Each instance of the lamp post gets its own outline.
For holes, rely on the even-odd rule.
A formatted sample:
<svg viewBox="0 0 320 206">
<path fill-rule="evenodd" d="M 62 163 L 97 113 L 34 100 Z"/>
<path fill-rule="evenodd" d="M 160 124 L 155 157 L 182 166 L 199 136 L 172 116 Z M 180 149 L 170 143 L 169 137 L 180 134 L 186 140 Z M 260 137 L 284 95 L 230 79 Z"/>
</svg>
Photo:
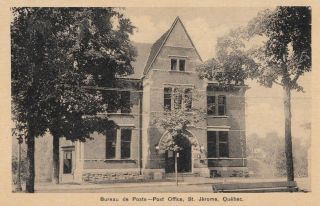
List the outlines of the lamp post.
<svg viewBox="0 0 320 206">
<path fill-rule="evenodd" d="M 18 192 L 22 191 L 21 180 L 21 145 L 23 141 L 23 139 L 20 134 L 18 138 L 17 137 L 18 143 L 18 171 L 17 182 L 15 191 Z"/>
<path fill-rule="evenodd" d="M 178 168 L 177 159 L 179 156 L 179 152 L 177 151 L 175 151 L 175 170 L 176 182 L 176 186 L 178 186 Z"/>
<path fill-rule="evenodd" d="M 175 174 L 176 184 L 178 187 L 178 166 L 177 159 L 179 156 L 179 147 L 176 145 L 175 145 L 172 151 L 174 152 L 174 158 L 175 170 Z M 155 145 L 155 148 L 157 152 L 160 150 L 160 146 L 159 145 Z"/>
</svg>

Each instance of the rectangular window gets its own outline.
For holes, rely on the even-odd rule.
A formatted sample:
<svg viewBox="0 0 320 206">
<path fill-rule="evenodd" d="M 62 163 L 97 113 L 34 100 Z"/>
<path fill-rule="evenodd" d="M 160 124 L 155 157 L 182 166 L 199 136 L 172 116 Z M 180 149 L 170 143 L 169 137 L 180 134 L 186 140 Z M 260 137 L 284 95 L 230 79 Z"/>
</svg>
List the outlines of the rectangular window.
<svg viewBox="0 0 320 206">
<path fill-rule="evenodd" d="M 121 92 L 120 103 L 121 113 L 131 113 L 130 97 L 130 91 L 123 91 Z"/>
<path fill-rule="evenodd" d="M 180 109 L 182 108 L 188 110 L 186 111 L 191 111 L 192 105 L 192 89 L 187 88 L 187 89 L 174 88 L 166 87 L 168 88 L 164 88 L 164 109 L 167 110 L 171 111 L 173 108 L 176 109 Z"/>
<path fill-rule="evenodd" d="M 184 71 L 186 70 L 185 66 L 186 68 L 186 61 L 187 60 L 178 58 L 175 58 L 171 59 L 171 71 Z"/>
<path fill-rule="evenodd" d="M 110 113 L 116 113 L 118 109 L 119 101 L 119 95 L 118 91 L 103 91 L 102 93 L 103 97 L 106 101 L 107 107 L 107 112 Z"/>
<path fill-rule="evenodd" d="M 106 136 L 106 159 L 114 159 L 116 155 L 116 137 L 117 131 L 114 129 L 110 130 L 108 130 Z"/>
<path fill-rule="evenodd" d="M 131 157 L 131 140 L 132 130 L 128 129 L 121 129 L 121 159 L 127 159 Z"/>
<path fill-rule="evenodd" d="M 177 69 L 177 59 L 171 59 L 171 69 L 172 71 L 176 71 Z"/>
<path fill-rule="evenodd" d="M 171 103 L 172 89 L 170 88 L 164 88 L 164 109 L 167 110 L 171 110 Z"/>
<path fill-rule="evenodd" d="M 207 142 L 208 158 L 227 157 L 229 157 L 228 135 L 228 132 L 226 131 L 208 131 L 207 134 Z"/>
<path fill-rule="evenodd" d="M 218 132 L 219 140 L 219 157 L 227 157 L 229 156 L 228 141 L 228 132 L 224 131 L 220 131 Z"/>
<path fill-rule="evenodd" d="M 207 114 L 210 115 L 215 115 L 216 113 L 216 109 L 215 96 L 207 96 Z"/>
<path fill-rule="evenodd" d="M 187 62 L 183 59 L 180 59 L 179 62 L 179 71 L 185 71 L 185 62 Z"/>
<path fill-rule="evenodd" d="M 191 111 L 192 105 L 192 90 L 190 89 L 186 89 L 185 92 L 184 102 L 185 104 L 185 108 L 187 111 Z"/>
<path fill-rule="evenodd" d="M 225 95 L 221 95 L 215 96 L 212 91 L 208 91 L 207 98 L 207 114 L 210 115 L 215 115 L 222 116 L 226 115 L 226 97 Z"/>
<path fill-rule="evenodd" d="M 219 95 L 218 98 L 218 114 L 219 116 L 226 115 L 226 99 L 225 95 Z"/>
<path fill-rule="evenodd" d="M 64 151 L 63 162 L 63 173 L 66 174 L 71 174 L 72 172 L 72 151 Z"/>
<path fill-rule="evenodd" d="M 207 134 L 207 144 L 208 158 L 212 158 L 217 157 L 216 154 L 217 154 L 216 150 L 217 152 L 216 137 L 216 132 L 214 131 L 208 131 Z"/>
<path fill-rule="evenodd" d="M 182 105 L 182 95 L 180 89 L 175 88 L 174 91 L 174 109 L 181 109 Z"/>
</svg>

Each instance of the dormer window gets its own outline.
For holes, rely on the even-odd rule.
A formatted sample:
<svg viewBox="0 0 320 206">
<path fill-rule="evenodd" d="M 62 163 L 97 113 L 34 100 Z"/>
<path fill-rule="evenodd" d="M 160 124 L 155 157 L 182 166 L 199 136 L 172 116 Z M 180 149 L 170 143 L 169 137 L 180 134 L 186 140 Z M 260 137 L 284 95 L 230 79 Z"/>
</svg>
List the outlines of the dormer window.
<svg viewBox="0 0 320 206">
<path fill-rule="evenodd" d="M 186 64 L 186 60 L 185 59 L 173 58 L 171 60 L 171 71 L 185 71 Z"/>
</svg>

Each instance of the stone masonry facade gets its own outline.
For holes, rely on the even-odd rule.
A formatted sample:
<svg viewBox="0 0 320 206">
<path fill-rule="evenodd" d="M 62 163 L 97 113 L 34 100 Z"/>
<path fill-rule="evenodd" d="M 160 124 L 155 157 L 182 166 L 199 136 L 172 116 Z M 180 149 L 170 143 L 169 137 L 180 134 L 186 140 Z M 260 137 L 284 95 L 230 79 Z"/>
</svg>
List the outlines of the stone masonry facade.
<svg viewBox="0 0 320 206">
<path fill-rule="evenodd" d="M 246 170 L 245 137 L 245 95 L 246 87 L 239 87 L 231 89 L 221 89 L 217 82 L 199 79 L 196 67 L 203 62 L 198 52 L 181 20 L 177 17 L 170 28 L 153 45 L 142 43 L 134 43 L 138 52 L 137 60 L 133 64 L 136 74 L 123 78 L 119 78 L 119 81 L 127 82 L 123 88 L 128 90 L 127 99 L 131 106 L 129 112 L 118 111 L 101 115 L 113 120 L 118 126 L 118 130 L 106 135 L 96 133 L 92 134 L 92 140 L 88 140 L 84 143 L 71 143 L 67 141 L 61 140 L 61 182 L 111 182 L 131 181 L 145 179 L 164 179 L 167 173 L 172 173 L 172 156 L 169 152 L 156 150 L 158 146 L 169 133 L 153 125 L 154 117 L 160 112 L 164 111 L 166 92 L 179 88 L 189 89 L 201 97 L 197 102 L 192 102 L 192 106 L 208 110 L 207 116 L 196 125 L 188 127 L 188 139 L 197 143 L 197 147 L 190 145 L 189 150 L 184 151 L 179 164 L 180 172 L 208 177 L 213 176 L 234 176 Z"/>
</svg>

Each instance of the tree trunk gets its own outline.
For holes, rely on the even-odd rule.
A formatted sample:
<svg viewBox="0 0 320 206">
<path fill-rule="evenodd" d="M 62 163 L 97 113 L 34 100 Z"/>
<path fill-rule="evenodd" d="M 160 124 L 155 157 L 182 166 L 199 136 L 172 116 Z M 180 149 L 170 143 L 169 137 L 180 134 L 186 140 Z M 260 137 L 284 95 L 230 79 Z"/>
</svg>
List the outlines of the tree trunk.
<svg viewBox="0 0 320 206">
<path fill-rule="evenodd" d="M 59 136 L 55 135 L 53 135 L 53 159 L 52 166 L 53 170 L 52 181 L 54 184 L 59 184 L 59 173 L 60 169 L 59 152 Z"/>
<path fill-rule="evenodd" d="M 285 150 L 286 160 L 287 180 L 290 181 L 294 181 L 294 170 L 293 163 L 292 144 L 291 125 L 291 92 L 290 88 L 286 87 L 284 87 L 284 105 L 285 125 Z"/>
<path fill-rule="evenodd" d="M 35 164 L 34 160 L 35 146 L 35 138 L 29 130 L 29 134 L 27 138 L 27 174 L 28 174 L 26 182 L 26 192 L 29 193 L 34 193 L 34 189 L 35 173 Z"/>
</svg>

